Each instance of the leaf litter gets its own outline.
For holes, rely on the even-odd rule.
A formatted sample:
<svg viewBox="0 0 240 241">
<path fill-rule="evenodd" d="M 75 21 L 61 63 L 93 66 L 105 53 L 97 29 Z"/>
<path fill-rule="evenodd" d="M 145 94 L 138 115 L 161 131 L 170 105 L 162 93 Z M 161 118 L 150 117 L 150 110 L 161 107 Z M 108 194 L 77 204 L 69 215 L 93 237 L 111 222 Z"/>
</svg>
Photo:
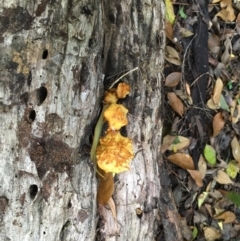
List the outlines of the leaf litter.
<svg viewBox="0 0 240 241">
<path fill-rule="evenodd" d="M 210 0 L 208 6 L 205 1 L 189 1 L 185 0 L 175 1 L 167 0 L 167 9 L 166 34 L 167 38 L 164 74 L 166 78 L 164 85 L 166 95 L 165 108 L 164 135 L 161 151 L 166 161 L 170 179 L 172 183 L 173 195 L 177 204 L 181 225 L 182 234 L 185 240 L 213 241 L 226 240 L 240 240 L 240 109 L 240 1 L 228 0 Z M 206 23 L 205 32 L 197 27 L 200 21 L 203 27 Z M 197 50 L 197 42 L 202 46 L 201 51 Z"/>
</svg>

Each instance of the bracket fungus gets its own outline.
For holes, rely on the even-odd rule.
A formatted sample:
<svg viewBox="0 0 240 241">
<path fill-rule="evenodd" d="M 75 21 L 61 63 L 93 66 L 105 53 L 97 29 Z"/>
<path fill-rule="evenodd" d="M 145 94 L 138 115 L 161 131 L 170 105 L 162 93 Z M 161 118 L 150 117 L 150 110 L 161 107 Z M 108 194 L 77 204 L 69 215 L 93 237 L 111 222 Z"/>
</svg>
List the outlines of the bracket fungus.
<svg viewBox="0 0 240 241">
<path fill-rule="evenodd" d="M 123 105 L 119 104 L 111 104 L 104 112 L 104 117 L 107 121 L 109 125 L 109 128 L 113 130 L 118 130 L 122 127 L 128 124 L 128 121 L 126 116 L 128 112 L 128 108 L 127 110 Z"/>
<path fill-rule="evenodd" d="M 109 172 L 118 173 L 129 170 L 129 166 L 130 162 L 133 158 L 133 151 L 132 140 L 128 138 L 121 135 L 119 131 L 115 131 L 109 130 L 106 135 L 102 138 L 100 140 L 100 144 L 97 148 L 96 152 L 97 162 L 98 166 L 103 170 L 108 173 Z"/>
<path fill-rule="evenodd" d="M 132 140 L 127 137 L 122 136 L 120 132 L 120 128 L 128 124 L 127 116 L 128 110 L 121 104 L 117 104 L 118 99 L 125 98 L 130 91 L 130 86 L 125 83 L 120 83 L 116 88 L 112 88 L 105 92 L 104 99 L 104 104 L 102 112 L 100 116 L 94 132 L 94 138 L 91 150 L 91 158 L 97 168 L 97 172 L 99 179 L 99 183 L 97 199 L 100 204 L 107 204 L 113 194 L 114 188 L 113 173 L 118 173 L 129 170 L 129 165 L 134 156 Z M 104 136 L 100 138 L 104 121 L 104 120 L 108 122 L 108 127 L 107 131 Z"/>
</svg>

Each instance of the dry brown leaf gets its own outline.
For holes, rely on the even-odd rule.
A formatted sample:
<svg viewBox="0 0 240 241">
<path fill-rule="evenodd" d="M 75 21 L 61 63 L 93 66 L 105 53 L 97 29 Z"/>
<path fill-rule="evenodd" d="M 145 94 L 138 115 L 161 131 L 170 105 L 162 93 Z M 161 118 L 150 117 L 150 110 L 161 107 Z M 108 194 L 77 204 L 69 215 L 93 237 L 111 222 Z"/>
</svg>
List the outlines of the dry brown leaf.
<svg viewBox="0 0 240 241">
<path fill-rule="evenodd" d="M 204 205 L 206 208 L 208 212 L 211 217 L 213 216 L 212 209 L 212 205 L 208 204 L 204 204 Z"/>
<path fill-rule="evenodd" d="M 221 113 L 222 112 L 220 112 L 216 114 L 213 119 L 213 137 L 217 136 L 222 129 L 225 123 L 225 122 Z"/>
<path fill-rule="evenodd" d="M 188 83 L 186 83 L 185 86 L 186 91 L 189 96 L 191 96 L 191 92 L 190 87 Z"/>
<path fill-rule="evenodd" d="M 197 185 L 197 186 L 202 187 L 203 185 L 202 177 L 200 172 L 197 170 L 191 170 L 187 169 L 187 170 L 190 174 L 191 176 L 195 181 Z"/>
<path fill-rule="evenodd" d="M 226 11 L 228 12 L 227 17 L 227 21 L 231 21 L 232 22 L 236 17 L 234 13 L 234 10 L 232 6 L 232 0 L 222 0 L 220 3 L 221 8 L 225 8 L 226 6 Z"/>
<path fill-rule="evenodd" d="M 203 180 L 206 174 L 207 166 L 207 164 L 203 156 L 204 155 L 200 155 L 199 161 L 198 164 L 198 168 L 202 178 Z"/>
<path fill-rule="evenodd" d="M 231 112 L 231 116 L 232 118 L 231 117 L 232 123 L 237 123 L 239 121 L 240 117 L 240 105 L 238 105 L 234 108 L 230 108 Z"/>
<path fill-rule="evenodd" d="M 212 99 L 212 98 L 208 100 L 207 104 L 208 108 L 213 109 L 211 110 L 215 110 L 219 108 L 219 106 L 215 104 L 214 103 Z"/>
<path fill-rule="evenodd" d="M 173 163 L 179 166 L 184 169 L 188 169 L 192 170 L 196 169 L 194 167 L 194 163 L 192 157 L 190 155 L 183 153 L 175 153 L 177 154 L 173 154 L 167 157 L 167 161 L 168 160 Z"/>
<path fill-rule="evenodd" d="M 168 150 L 174 151 L 175 152 L 186 147 L 190 144 L 190 140 L 188 138 L 181 136 L 175 136 L 175 140 L 174 138 L 175 141 L 177 138 L 178 143 L 174 144 L 175 143 L 171 143 L 171 144 L 168 148 Z"/>
<path fill-rule="evenodd" d="M 221 232 L 216 229 L 212 227 L 206 227 L 202 230 L 204 230 L 204 236 L 206 240 L 207 241 L 214 241 L 220 238 L 221 236 Z"/>
<path fill-rule="evenodd" d="M 192 32 L 187 29 L 182 27 L 181 29 L 181 33 L 182 37 L 189 37 L 193 35 L 193 32 Z"/>
<path fill-rule="evenodd" d="M 183 236 L 183 238 L 186 240 L 190 240 L 188 241 L 192 240 L 192 232 L 190 228 L 187 224 L 187 221 L 185 217 L 180 217 L 180 224 L 181 232 Z"/>
<path fill-rule="evenodd" d="M 232 45 L 231 40 L 229 36 L 228 35 L 224 43 L 225 49 L 221 57 L 221 61 L 223 64 L 227 64 L 231 59 L 232 51 Z"/>
<path fill-rule="evenodd" d="M 223 83 L 221 79 L 222 78 L 217 78 L 214 88 L 213 93 L 212 99 L 214 104 L 217 105 L 219 104 L 222 91 L 223 87 Z"/>
<path fill-rule="evenodd" d="M 164 153 L 169 147 L 172 143 L 176 137 L 177 136 L 167 135 L 165 137 L 164 135 L 163 141 L 161 147 L 161 153 Z"/>
<path fill-rule="evenodd" d="M 170 74 L 166 77 L 165 84 L 165 86 L 169 87 L 173 87 L 177 86 L 180 81 L 182 77 L 182 73 L 180 72 L 174 72 Z"/>
<path fill-rule="evenodd" d="M 225 9 L 223 9 L 217 13 L 216 16 L 222 18 L 226 23 L 228 20 L 228 16 L 229 14 L 227 10 Z"/>
<path fill-rule="evenodd" d="M 216 54 L 218 54 L 220 49 L 220 40 L 218 36 L 212 33 L 209 33 L 208 43 L 208 47 L 211 53 Z"/>
<path fill-rule="evenodd" d="M 166 21 L 165 24 L 165 31 L 167 38 L 171 40 L 172 42 L 173 36 L 173 29 L 172 24 L 168 21 Z"/>
<path fill-rule="evenodd" d="M 236 19 L 236 29 L 238 34 L 240 34 L 240 13 L 239 13 Z"/>
<path fill-rule="evenodd" d="M 169 92 L 168 94 L 167 92 L 168 101 L 169 99 L 169 104 L 173 109 L 176 113 L 178 113 L 182 118 L 184 111 L 184 107 L 182 101 L 178 98 L 174 92 Z"/>
<path fill-rule="evenodd" d="M 231 223 L 235 221 L 236 220 L 236 216 L 233 212 L 229 211 L 227 211 L 223 213 L 214 217 L 214 219 L 221 220 L 223 220 L 223 223 Z"/>
<path fill-rule="evenodd" d="M 236 17 L 234 13 L 234 10 L 232 6 L 232 0 L 222 0 L 220 3 L 221 9 L 222 7 L 221 11 L 216 14 L 216 16 L 221 17 L 224 21 L 229 22 L 227 21 L 233 22 Z"/>
<path fill-rule="evenodd" d="M 223 184 L 231 184 L 233 183 L 231 179 L 230 178 L 227 173 L 226 173 L 222 170 L 218 170 L 215 176 L 214 177 L 214 178 L 218 183 Z"/>
<path fill-rule="evenodd" d="M 233 156 L 236 161 L 238 161 L 239 164 L 240 162 L 240 146 L 238 141 L 236 137 L 234 137 L 231 143 L 232 151 Z"/>
<path fill-rule="evenodd" d="M 171 63 L 176 65 L 179 66 L 181 65 L 181 61 L 178 53 L 174 48 L 170 46 L 166 46 L 165 53 L 165 59 Z"/>
<path fill-rule="evenodd" d="M 223 0 L 213 0 L 212 3 L 213 4 L 217 3 Z"/>
</svg>

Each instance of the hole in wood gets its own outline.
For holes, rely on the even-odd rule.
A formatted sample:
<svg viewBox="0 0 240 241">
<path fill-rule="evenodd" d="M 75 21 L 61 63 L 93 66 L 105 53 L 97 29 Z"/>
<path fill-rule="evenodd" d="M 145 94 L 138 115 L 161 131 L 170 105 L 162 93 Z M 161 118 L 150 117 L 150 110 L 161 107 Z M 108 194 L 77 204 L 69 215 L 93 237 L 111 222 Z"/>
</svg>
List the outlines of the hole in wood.
<svg viewBox="0 0 240 241">
<path fill-rule="evenodd" d="M 43 86 L 38 89 L 37 90 L 37 95 L 38 105 L 41 105 L 45 100 L 47 96 L 47 89 Z"/>
<path fill-rule="evenodd" d="M 34 121 L 36 117 L 36 113 L 35 110 L 30 110 L 29 113 L 28 117 L 31 122 L 33 122 Z"/>
<path fill-rule="evenodd" d="M 48 51 L 49 50 L 45 49 L 42 54 L 42 59 L 46 59 L 48 56 Z"/>
<path fill-rule="evenodd" d="M 29 189 L 30 197 L 32 199 L 34 199 L 37 194 L 38 190 L 38 186 L 34 184 L 32 186 L 31 184 Z"/>
</svg>

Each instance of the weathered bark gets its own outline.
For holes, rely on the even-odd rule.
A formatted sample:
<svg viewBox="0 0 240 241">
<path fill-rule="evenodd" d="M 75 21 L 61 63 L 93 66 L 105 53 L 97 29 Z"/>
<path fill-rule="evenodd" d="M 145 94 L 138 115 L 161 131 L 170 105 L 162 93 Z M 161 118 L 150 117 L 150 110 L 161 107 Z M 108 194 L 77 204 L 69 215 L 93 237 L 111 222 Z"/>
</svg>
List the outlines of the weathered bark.
<svg viewBox="0 0 240 241">
<path fill-rule="evenodd" d="M 109 240 L 153 240 L 158 231 L 159 221 L 160 186 L 159 169 L 161 133 L 161 86 L 165 39 L 163 30 L 164 8 L 163 1 L 111 1 L 91 1 L 67 0 L 43 0 L 38 2 L 13 0 L 0 2 L 0 46 L 1 50 L 0 67 L 1 142 L 0 163 L 0 240 L 94 240 L 98 229 L 97 238 Z M 97 182 L 89 155 L 91 135 L 100 110 L 103 92 L 117 77 L 138 66 L 138 71 L 132 72 L 123 79 L 131 85 L 131 95 L 123 102 L 129 109 L 129 124 L 124 131 L 127 136 L 133 139 L 135 155 L 129 171 L 115 176 L 115 192 L 113 197 L 117 207 L 117 221 L 114 220 L 110 211 L 103 207 L 99 207 L 99 215 L 96 214 L 97 206 L 96 202 Z M 143 211 L 141 218 L 136 212 L 137 208 Z"/>
</svg>

